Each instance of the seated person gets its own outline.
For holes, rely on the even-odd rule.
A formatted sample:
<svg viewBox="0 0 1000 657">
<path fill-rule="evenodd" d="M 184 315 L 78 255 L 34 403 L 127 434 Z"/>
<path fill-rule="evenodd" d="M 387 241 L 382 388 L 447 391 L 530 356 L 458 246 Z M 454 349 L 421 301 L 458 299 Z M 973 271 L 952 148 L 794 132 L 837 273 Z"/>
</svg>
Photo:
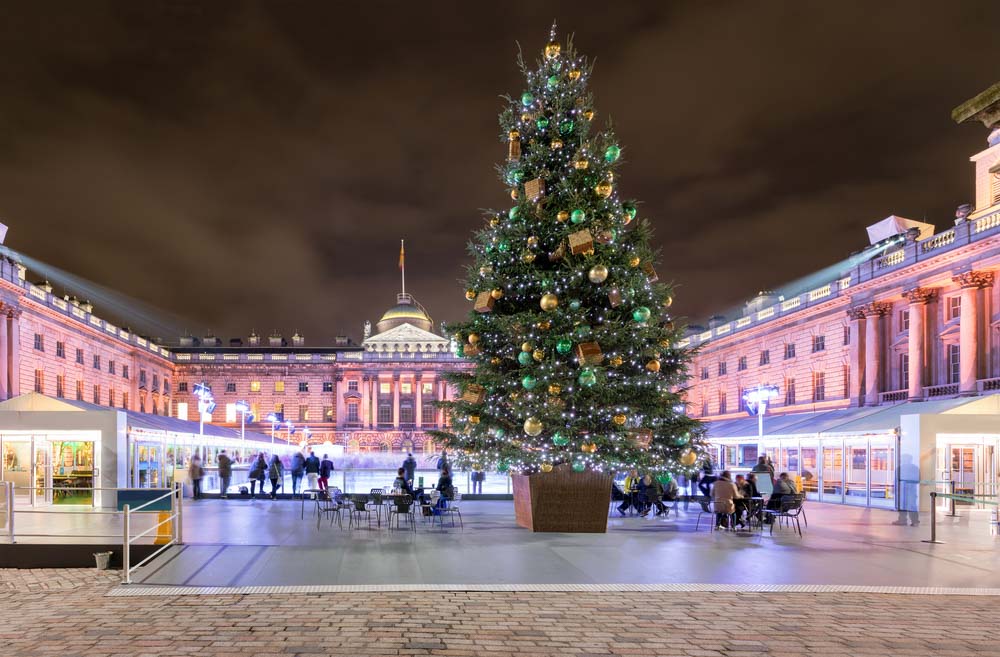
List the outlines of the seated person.
<svg viewBox="0 0 1000 657">
<path fill-rule="evenodd" d="M 773 510 L 780 510 L 782 502 L 786 496 L 793 496 L 798 494 L 795 484 L 787 472 L 781 472 L 775 483 L 774 490 L 768 501 L 767 508 Z"/>
<path fill-rule="evenodd" d="M 617 507 L 620 515 L 624 516 L 630 507 L 635 507 L 638 512 L 641 505 L 637 498 L 638 496 L 638 489 L 639 479 L 637 470 L 631 470 L 629 474 L 624 480 L 623 489 L 624 494 L 622 504 Z"/>
<path fill-rule="evenodd" d="M 413 489 L 411 487 L 409 482 L 406 478 L 404 468 L 398 468 L 397 475 L 393 483 L 392 489 L 395 491 L 397 490 L 415 497 Z"/>
<path fill-rule="evenodd" d="M 743 525 L 743 519 L 745 514 L 749 514 L 752 502 L 749 498 L 753 496 L 751 486 L 742 473 L 735 476 L 735 486 L 741 497 L 735 500 L 736 514 L 736 520 L 738 524 Z"/>
<path fill-rule="evenodd" d="M 645 503 L 643 515 L 646 515 L 654 506 L 656 509 L 655 516 L 662 514 L 667 510 L 662 501 L 663 495 L 663 487 L 659 480 L 648 474 L 642 478 L 642 486 L 644 490 L 644 499 Z"/>
<path fill-rule="evenodd" d="M 731 480 L 731 473 L 727 470 L 722 472 L 714 482 L 711 489 L 717 527 L 721 529 L 729 527 L 729 516 L 736 513 L 736 500 L 741 497 L 737 488 Z"/>
</svg>

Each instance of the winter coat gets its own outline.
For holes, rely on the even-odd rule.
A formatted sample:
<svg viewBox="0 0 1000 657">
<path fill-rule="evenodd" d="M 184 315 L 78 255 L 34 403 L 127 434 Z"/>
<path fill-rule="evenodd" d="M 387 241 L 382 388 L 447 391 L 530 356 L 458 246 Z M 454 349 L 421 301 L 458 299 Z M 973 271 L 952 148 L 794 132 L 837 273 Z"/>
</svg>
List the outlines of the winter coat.
<svg viewBox="0 0 1000 657">
<path fill-rule="evenodd" d="M 320 477 L 325 478 L 329 478 L 330 474 L 334 471 L 334 464 L 328 459 L 323 459 L 319 467 L 319 473 Z"/>
<path fill-rule="evenodd" d="M 712 495 L 715 507 L 715 512 L 727 514 L 735 513 L 735 505 L 734 500 L 741 496 L 735 485 L 730 481 L 726 479 L 717 479 L 712 488 Z"/>
<path fill-rule="evenodd" d="M 270 479 L 281 479 L 283 474 L 284 467 L 280 461 L 273 461 L 269 464 L 268 471 L 268 475 Z"/>
<path fill-rule="evenodd" d="M 220 478 L 230 478 L 232 474 L 232 460 L 225 454 L 220 454 L 218 458 L 218 471 Z"/>
<path fill-rule="evenodd" d="M 411 457 L 407 457 L 404 461 L 402 465 L 406 479 L 410 480 L 414 480 L 415 473 L 417 466 L 417 462 L 415 458 Z"/>
<path fill-rule="evenodd" d="M 194 481 L 202 479 L 204 475 L 204 470 L 199 461 L 191 460 L 189 467 L 188 472 L 190 480 Z"/>
<path fill-rule="evenodd" d="M 254 461 L 247 478 L 254 480 L 259 480 L 263 481 L 265 479 L 265 475 L 267 468 L 267 463 L 261 457 Z"/>
<path fill-rule="evenodd" d="M 305 468 L 305 458 L 301 453 L 297 453 L 292 457 L 291 470 L 291 474 L 294 476 L 301 477 Z"/>
<path fill-rule="evenodd" d="M 305 472 L 308 474 L 318 474 L 320 469 L 320 462 L 319 458 L 312 454 L 305 459 Z"/>
</svg>

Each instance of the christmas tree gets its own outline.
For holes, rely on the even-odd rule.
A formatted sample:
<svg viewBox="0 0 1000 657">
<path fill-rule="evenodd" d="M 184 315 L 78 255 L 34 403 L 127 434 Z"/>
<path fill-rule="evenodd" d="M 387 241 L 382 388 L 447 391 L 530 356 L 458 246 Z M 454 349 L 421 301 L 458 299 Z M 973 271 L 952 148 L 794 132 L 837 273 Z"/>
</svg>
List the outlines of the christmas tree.
<svg viewBox="0 0 1000 657">
<path fill-rule="evenodd" d="M 467 321 L 448 326 L 458 353 L 476 362 L 474 371 L 449 375 L 460 396 L 454 401 L 441 403 L 451 418 L 450 430 L 433 432 L 436 440 L 455 451 L 455 461 L 462 467 L 523 473 L 548 472 L 564 462 L 577 471 L 617 472 L 635 467 L 644 472 L 675 473 L 691 470 L 705 449 L 701 424 L 686 415 L 682 397 L 689 354 L 677 346 L 681 331 L 667 314 L 673 298 L 671 288 L 658 280 L 649 222 L 638 218 L 636 202 L 619 198 L 617 170 L 623 151 L 611 129 L 591 133 L 597 117 L 587 86 L 592 66 L 575 52 L 571 41 L 559 44 L 554 29 L 534 70 L 518 59 L 528 87 L 500 113 L 501 140 L 507 144 L 507 159 L 497 170 L 515 203 L 505 212 L 487 211 L 487 225 L 476 232 L 469 248 L 475 263 L 469 267 L 466 297 L 474 306 Z"/>
</svg>

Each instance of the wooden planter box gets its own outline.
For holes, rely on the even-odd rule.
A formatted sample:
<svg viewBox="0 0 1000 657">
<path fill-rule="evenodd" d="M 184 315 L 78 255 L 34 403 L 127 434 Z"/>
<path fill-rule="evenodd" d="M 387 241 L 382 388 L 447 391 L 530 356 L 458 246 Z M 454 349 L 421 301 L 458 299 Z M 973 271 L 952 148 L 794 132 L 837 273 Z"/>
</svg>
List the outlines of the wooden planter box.
<svg viewBox="0 0 1000 657">
<path fill-rule="evenodd" d="M 516 522 L 521 526 L 536 532 L 606 533 L 613 478 L 608 474 L 593 472 L 577 473 L 566 467 L 556 469 L 549 473 L 512 476 Z"/>
</svg>

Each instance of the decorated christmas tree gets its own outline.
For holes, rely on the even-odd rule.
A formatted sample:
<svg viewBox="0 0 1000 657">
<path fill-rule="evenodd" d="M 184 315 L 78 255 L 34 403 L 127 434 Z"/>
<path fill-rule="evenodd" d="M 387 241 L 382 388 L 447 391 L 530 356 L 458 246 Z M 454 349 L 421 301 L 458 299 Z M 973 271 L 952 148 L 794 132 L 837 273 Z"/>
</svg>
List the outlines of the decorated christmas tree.
<svg viewBox="0 0 1000 657">
<path fill-rule="evenodd" d="M 617 170 L 625 153 L 611 129 L 591 131 L 599 119 L 587 88 L 592 66 L 575 52 L 571 41 L 558 43 L 554 26 L 548 43 L 533 70 L 519 57 L 527 88 L 500 113 L 501 140 L 506 143 L 506 162 L 497 169 L 514 202 L 508 210 L 487 212 L 485 226 L 476 232 L 469 248 L 475 262 L 469 267 L 466 297 L 474 306 L 467 321 L 447 326 L 458 352 L 476 363 L 474 371 L 450 375 L 460 394 L 456 401 L 442 403 L 451 418 L 450 430 L 433 432 L 437 440 L 455 452 L 454 459 L 462 467 L 524 473 L 549 472 L 558 464 L 569 464 L 574 471 L 616 472 L 631 469 L 664 474 L 688 471 L 700 460 L 704 447 L 700 423 L 686 415 L 682 396 L 689 354 L 678 346 L 680 331 L 669 315 L 673 290 L 659 278 L 649 222 L 638 216 L 637 202 L 619 197 Z"/>
</svg>

